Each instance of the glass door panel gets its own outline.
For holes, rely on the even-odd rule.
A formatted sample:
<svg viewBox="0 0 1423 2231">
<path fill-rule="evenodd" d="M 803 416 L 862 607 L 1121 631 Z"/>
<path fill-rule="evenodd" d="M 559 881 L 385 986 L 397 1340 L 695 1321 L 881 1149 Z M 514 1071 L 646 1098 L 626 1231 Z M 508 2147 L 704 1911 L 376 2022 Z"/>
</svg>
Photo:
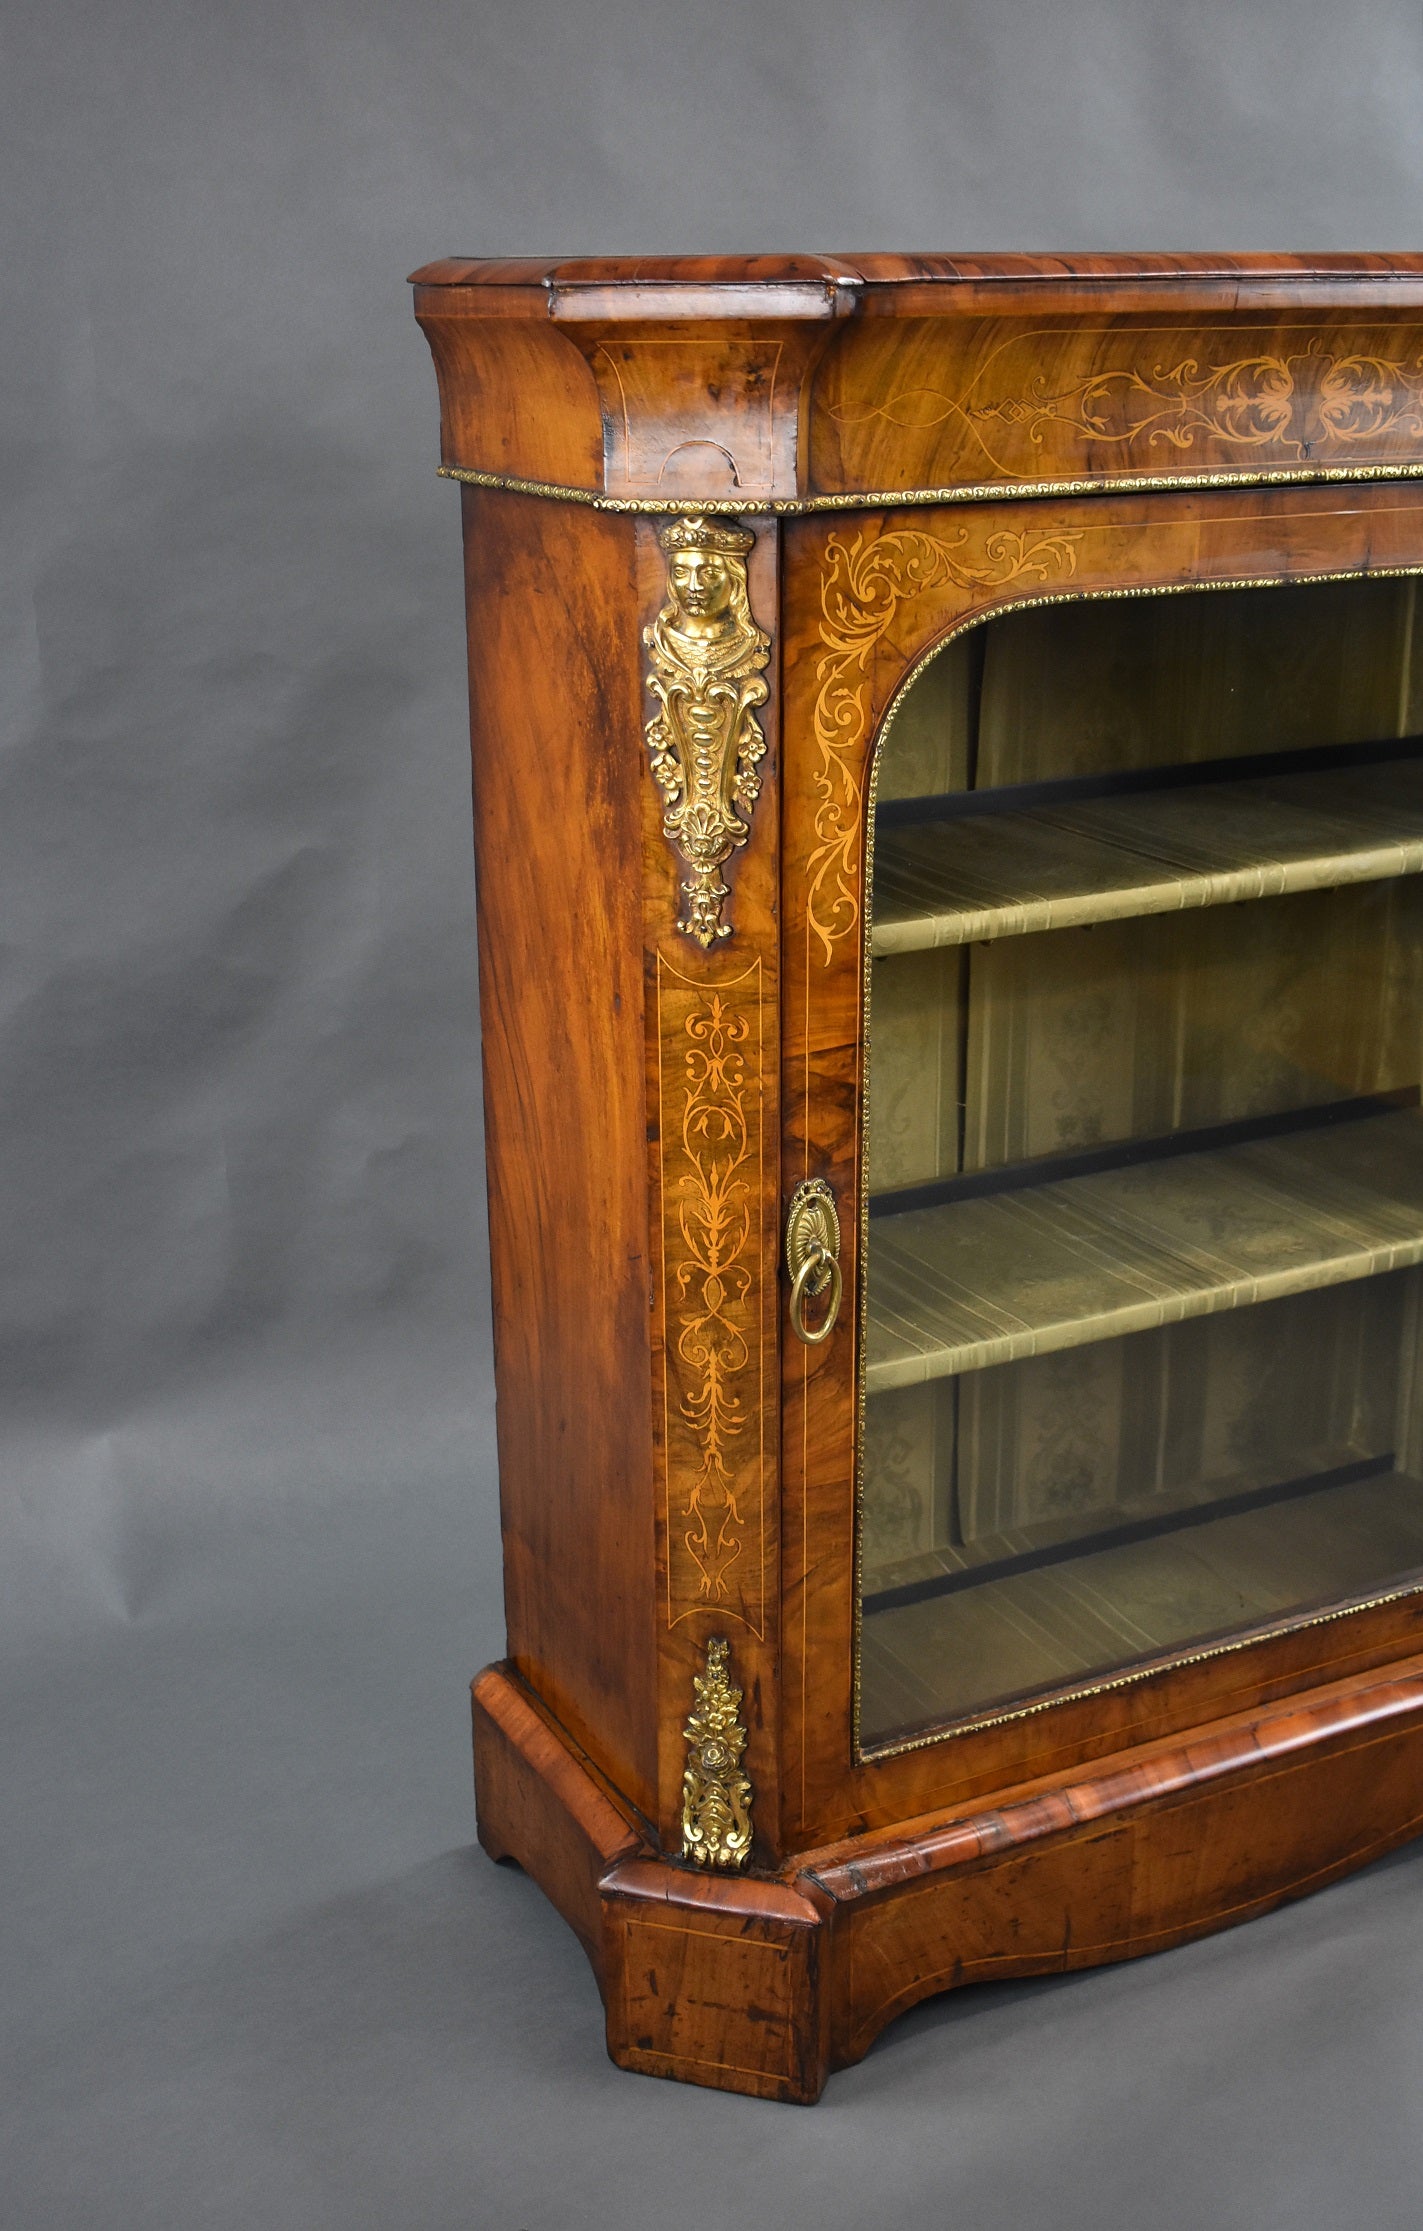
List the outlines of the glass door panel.
<svg viewBox="0 0 1423 2231">
<path fill-rule="evenodd" d="M 1423 737 L 1412 581 L 1352 582 L 1048 607 L 997 620 L 948 647 L 912 685 L 882 747 L 874 853 L 867 1108 L 868 1203 L 861 1513 L 861 1743 L 875 1745 L 1423 1580 Z"/>
</svg>

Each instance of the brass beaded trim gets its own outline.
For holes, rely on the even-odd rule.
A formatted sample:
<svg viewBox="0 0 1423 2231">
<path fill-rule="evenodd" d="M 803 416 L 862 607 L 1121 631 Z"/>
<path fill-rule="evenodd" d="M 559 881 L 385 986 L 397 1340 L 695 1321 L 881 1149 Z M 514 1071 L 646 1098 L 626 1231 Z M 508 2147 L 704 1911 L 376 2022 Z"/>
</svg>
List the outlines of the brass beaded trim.
<svg viewBox="0 0 1423 2231">
<path fill-rule="evenodd" d="M 1364 467 L 1317 467 L 1154 476 L 1129 474 L 1037 482 L 985 483 L 895 491 L 870 491 L 800 497 L 773 497 L 746 491 L 733 496 L 616 497 L 590 490 L 475 469 L 441 465 L 437 475 L 460 483 L 577 504 L 599 511 L 637 515 L 713 514 L 798 516 L 826 512 L 904 508 L 959 503 L 1100 494 L 1394 481 L 1423 477 L 1423 463 L 1398 463 Z"/>
</svg>

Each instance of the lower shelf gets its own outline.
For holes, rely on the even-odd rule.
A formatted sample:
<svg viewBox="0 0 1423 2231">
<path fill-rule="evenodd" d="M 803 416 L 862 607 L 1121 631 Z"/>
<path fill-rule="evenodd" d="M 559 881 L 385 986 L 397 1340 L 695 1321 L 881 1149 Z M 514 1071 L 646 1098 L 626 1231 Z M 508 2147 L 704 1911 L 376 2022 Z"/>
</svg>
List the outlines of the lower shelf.
<svg viewBox="0 0 1423 2231">
<path fill-rule="evenodd" d="M 621 1804 L 510 1666 L 489 1668 L 474 1685 L 475 1764 L 481 1840 L 493 1857 L 518 1860 L 582 1937 L 603 1993 L 610 2056 L 627 2069 L 788 2102 L 814 2102 L 830 2070 L 860 2059 L 889 2020 L 931 1994 L 991 1978 L 1058 1973 L 1163 1950 L 1320 1887 L 1423 1831 L 1423 1655 L 1331 1684 L 965 1806 L 798 1854 L 750 1876 L 705 1874 L 655 1853 L 646 1826 Z"/>
<path fill-rule="evenodd" d="M 1196 1153 L 886 1217 L 871 1226 L 865 1387 L 873 1394 L 1423 1263 L 1423 1117 L 1408 1108 L 1280 1138 Z"/>
<path fill-rule="evenodd" d="M 1255 1499 L 1259 1507 L 1213 1515 L 1178 1513 L 1144 1537 L 1100 1547 L 1066 1544 L 1061 1559 L 1001 1574 L 957 1572 L 894 1590 L 888 1602 L 866 1601 L 861 1640 L 861 1720 L 867 1739 L 880 1746 L 909 1731 L 975 1714 L 1188 1647 L 1198 1648 L 1286 1616 L 1404 1588 L 1423 1579 L 1423 1480 L 1374 1466 L 1365 1478 L 1326 1477 Z"/>
</svg>

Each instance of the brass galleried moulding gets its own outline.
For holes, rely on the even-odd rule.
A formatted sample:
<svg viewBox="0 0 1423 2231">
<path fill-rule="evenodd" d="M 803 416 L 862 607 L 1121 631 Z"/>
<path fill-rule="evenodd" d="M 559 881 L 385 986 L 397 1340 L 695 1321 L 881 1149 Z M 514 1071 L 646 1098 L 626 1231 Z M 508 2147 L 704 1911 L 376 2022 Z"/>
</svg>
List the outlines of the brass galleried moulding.
<svg viewBox="0 0 1423 2231">
<path fill-rule="evenodd" d="M 1405 461 L 1395 465 L 1345 466 L 1311 465 L 1267 470 L 1237 469 L 1161 473 L 1120 472 L 959 483 L 932 482 L 899 488 L 875 488 L 801 497 L 757 498 L 757 511 L 778 518 L 809 517 L 850 512 L 917 509 L 931 504 L 956 505 L 1009 502 L 1027 495 L 1065 497 L 1090 494 L 1313 486 L 1346 483 L 1366 484 L 1423 478 L 1423 464 Z M 574 505 L 613 516 L 662 517 L 683 509 L 685 498 L 621 497 L 569 484 L 539 481 L 478 468 L 441 465 L 435 474 L 459 485 L 500 490 Z M 709 515 L 738 514 L 747 507 L 744 494 L 729 498 L 705 495 L 697 497 L 700 512 Z"/>
<path fill-rule="evenodd" d="M 770 638 L 755 623 L 750 610 L 745 562 L 755 537 L 741 525 L 700 515 L 678 518 L 658 536 L 666 558 L 666 602 L 644 636 L 650 659 L 648 685 L 659 705 L 646 730 L 652 770 L 664 798 L 663 830 L 692 871 L 682 888 L 685 906 L 676 926 L 706 949 L 732 933 L 721 912 L 730 892 L 720 872 L 733 851 L 746 843 L 760 786 L 758 768 L 767 747 L 754 710 L 766 701 Z"/>
<path fill-rule="evenodd" d="M 683 1780 L 682 1857 L 702 1867 L 738 1870 L 744 1867 L 751 1848 L 753 1787 L 741 1763 L 748 1735 L 740 1717 L 743 1691 L 732 1684 L 727 1670 L 728 1644 L 722 1637 L 708 1641 L 705 1673 L 693 1677 L 696 1702 L 684 1728 L 688 1751 Z"/>
</svg>

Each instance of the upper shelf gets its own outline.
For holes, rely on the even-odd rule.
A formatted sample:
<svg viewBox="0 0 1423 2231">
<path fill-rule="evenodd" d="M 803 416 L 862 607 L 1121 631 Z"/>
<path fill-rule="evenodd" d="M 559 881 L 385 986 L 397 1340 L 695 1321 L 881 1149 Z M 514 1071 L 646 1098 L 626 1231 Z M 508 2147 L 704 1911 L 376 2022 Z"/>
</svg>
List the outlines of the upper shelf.
<svg viewBox="0 0 1423 2231">
<path fill-rule="evenodd" d="M 866 1385 L 872 1394 L 1423 1262 L 1423 1116 L 1407 1111 L 1362 1118 L 1286 1138 L 1216 1149 L 887 1217 L 874 1227 L 869 1286 Z"/>
<path fill-rule="evenodd" d="M 872 952 L 880 956 L 1391 877 L 1423 871 L 1423 760 L 1409 759 L 1366 767 L 1186 786 L 886 829 L 877 836 Z"/>
</svg>

